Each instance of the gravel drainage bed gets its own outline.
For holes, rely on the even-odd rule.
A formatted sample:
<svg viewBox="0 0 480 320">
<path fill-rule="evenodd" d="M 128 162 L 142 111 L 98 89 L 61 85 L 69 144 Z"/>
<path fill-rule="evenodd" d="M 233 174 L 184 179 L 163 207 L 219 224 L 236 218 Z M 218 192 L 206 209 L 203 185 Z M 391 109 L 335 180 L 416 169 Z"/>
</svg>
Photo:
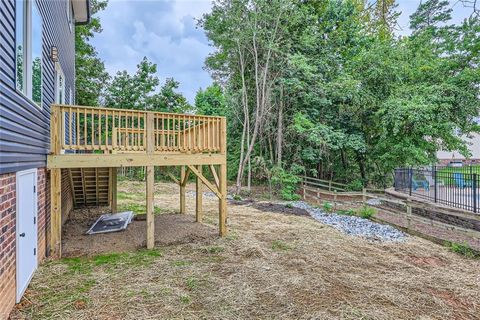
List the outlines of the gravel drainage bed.
<svg viewBox="0 0 480 320">
<path fill-rule="evenodd" d="M 373 222 L 369 220 L 354 216 L 349 216 L 332 213 L 327 213 L 319 208 L 316 208 L 303 201 L 292 202 L 292 206 L 298 208 L 306 210 L 314 219 L 323 223 L 331 226 L 345 234 L 364 238 L 369 240 L 391 242 L 401 242 L 407 240 L 407 235 L 391 226 Z"/>
</svg>

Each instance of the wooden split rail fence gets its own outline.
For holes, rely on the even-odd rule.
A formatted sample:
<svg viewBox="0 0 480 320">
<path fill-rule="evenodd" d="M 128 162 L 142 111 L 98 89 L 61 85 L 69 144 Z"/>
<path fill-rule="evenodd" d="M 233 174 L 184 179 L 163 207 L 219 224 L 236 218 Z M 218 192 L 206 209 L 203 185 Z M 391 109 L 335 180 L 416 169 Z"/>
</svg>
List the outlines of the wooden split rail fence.
<svg viewBox="0 0 480 320">
<path fill-rule="evenodd" d="M 301 179 L 301 195 L 305 201 L 313 201 L 320 205 L 324 201 L 332 201 L 335 209 L 338 202 L 355 202 L 360 203 L 365 206 L 373 207 L 387 213 L 395 216 L 405 223 L 401 227 L 417 233 L 417 224 L 429 225 L 447 231 L 453 231 L 467 238 L 472 239 L 480 244 L 480 231 L 474 230 L 460 226 L 447 223 L 415 214 L 414 209 L 424 210 L 433 208 L 427 203 L 421 203 L 409 198 L 403 200 L 387 197 L 385 190 L 367 188 L 363 188 L 362 191 L 352 191 L 348 190 L 348 185 L 332 181 L 302 176 Z M 428 237 L 433 240 L 434 237 Z"/>
</svg>

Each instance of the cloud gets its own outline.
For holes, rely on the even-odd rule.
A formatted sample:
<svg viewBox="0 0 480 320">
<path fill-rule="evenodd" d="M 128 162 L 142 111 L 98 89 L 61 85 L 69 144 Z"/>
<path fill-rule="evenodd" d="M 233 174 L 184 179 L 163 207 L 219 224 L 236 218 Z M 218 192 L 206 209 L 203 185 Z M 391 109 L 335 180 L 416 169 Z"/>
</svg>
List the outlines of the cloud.
<svg viewBox="0 0 480 320">
<path fill-rule="evenodd" d="M 209 75 L 203 68 L 204 60 L 213 50 L 204 34 L 203 30 L 196 25 L 196 21 L 205 13 L 209 12 L 211 7 L 211 0 L 110 0 L 107 9 L 99 14 L 103 28 L 103 32 L 95 37 L 92 42 L 105 62 L 107 70 L 110 74 L 114 74 L 118 71 L 125 70 L 131 73 L 135 72 L 136 66 L 145 55 L 148 59 L 158 65 L 158 73 L 162 81 L 168 77 L 172 77 L 180 82 L 180 91 L 193 103 L 197 89 L 207 87 L 212 81 Z M 420 0 L 397 0 L 398 10 L 403 11 L 398 21 L 403 30 L 396 31 L 399 34 L 409 34 L 409 17 L 418 7 Z M 466 8 L 460 3 L 456 3 L 454 7 L 453 22 L 458 23 L 470 14 L 472 8 Z"/>
<path fill-rule="evenodd" d="M 131 73 L 135 72 L 137 63 L 145 56 L 151 61 L 157 64 L 158 74 L 162 81 L 171 76 L 180 82 L 180 91 L 193 103 L 196 92 L 200 87 L 204 88 L 213 82 L 209 75 L 203 68 L 205 58 L 212 50 L 202 30 L 196 26 L 196 20 L 210 10 L 211 4 L 210 0 L 140 0 L 136 1 L 116 0 L 110 0 L 107 9 L 99 14 L 104 32 L 95 36 L 92 43 L 105 63 L 108 72 L 114 75 L 117 71 L 126 70 Z"/>
</svg>

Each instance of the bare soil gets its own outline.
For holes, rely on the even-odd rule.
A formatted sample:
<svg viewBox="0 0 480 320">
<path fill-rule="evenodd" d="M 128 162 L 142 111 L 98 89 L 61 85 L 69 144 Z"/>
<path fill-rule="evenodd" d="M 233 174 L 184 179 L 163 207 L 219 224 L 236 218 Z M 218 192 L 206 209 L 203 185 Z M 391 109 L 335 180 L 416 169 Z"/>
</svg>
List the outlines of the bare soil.
<svg viewBox="0 0 480 320">
<path fill-rule="evenodd" d="M 117 232 L 90 235 L 84 234 L 96 220 L 101 212 L 108 212 L 110 208 L 96 208 L 94 209 L 80 209 L 72 212 L 71 219 L 64 225 L 63 232 L 63 256 L 68 257 L 91 256 L 110 253 L 132 251 L 146 246 L 146 221 L 142 219 L 134 219 L 125 230 Z M 196 223 L 193 215 L 173 214 L 162 214 L 155 216 L 155 245 L 169 245 L 195 242 L 199 243 L 216 238 L 218 234 L 217 230 L 210 226 L 204 224 Z"/>
<path fill-rule="evenodd" d="M 234 205 L 251 206 L 256 209 L 263 212 L 270 212 L 285 214 L 290 215 L 294 215 L 310 217 L 309 213 L 304 209 L 292 207 L 288 207 L 284 204 L 271 202 L 258 202 L 251 199 L 246 200 L 233 200 L 229 201 L 229 204 Z"/>
<path fill-rule="evenodd" d="M 228 205 L 228 234 L 225 238 L 209 237 L 208 229 L 215 233 L 218 227 L 218 201 L 204 198 L 204 224 L 196 227 L 193 222 L 195 202 L 193 196 L 187 196 L 187 216 L 175 216 L 171 222 L 156 230 L 156 237 L 160 240 L 170 227 L 173 233 L 179 232 L 174 222 L 198 228 L 177 244 L 160 244 L 154 251 L 136 250 L 131 253 L 59 260 L 40 265 L 21 304 L 12 314 L 12 319 L 352 319 L 480 319 L 480 260 L 467 259 L 429 241 L 414 237 L 403 243 L 375 243 L 346 235 L 303 215 L 287 214 L 259 210 L 251 205 Z M 171 184 L 156 184 L 155 204 L 165 212 L 171 213 L 178 210 L 178 187 Z M 144 202 L 144 183 L 122 182 L 119 187 L 124 203 L 136 201 Z M 91 255 L 89 246 L 81 245 L 82 254 Z M 116 241 L 131 241 L 118 232 Z M 79 237 L 70 240 L 78 241 Z"/>
</svg>

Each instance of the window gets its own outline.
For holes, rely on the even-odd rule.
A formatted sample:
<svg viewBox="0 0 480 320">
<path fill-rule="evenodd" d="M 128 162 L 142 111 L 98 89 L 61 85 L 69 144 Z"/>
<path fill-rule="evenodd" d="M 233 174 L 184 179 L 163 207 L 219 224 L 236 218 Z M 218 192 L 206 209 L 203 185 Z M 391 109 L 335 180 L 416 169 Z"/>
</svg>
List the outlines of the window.
<svg viewBox="0 0 480 320">
<path fill-rule="evenodd" d="M 56 90 L 55 91 L 55 103 L 60 104 L 65 104 L 65 77 L 62 69 L 59 63 L 56 63 L 55 70 L 55 86 Z"/>
<path fill-rule="evenodd" d="M 34 0 L 16 0 L 16 88 L 39 106 L 41 106 L 42 96 L 42 18 Z"/>
<path fill-rule="evenodd" d="M 66 5 L 67 21 L 71 32 L 73 31 L 73 27 L 74 23 L 73 14 L 72 4 L 70 0 L 68 0 L 66 1 Z"/>
</svg>

